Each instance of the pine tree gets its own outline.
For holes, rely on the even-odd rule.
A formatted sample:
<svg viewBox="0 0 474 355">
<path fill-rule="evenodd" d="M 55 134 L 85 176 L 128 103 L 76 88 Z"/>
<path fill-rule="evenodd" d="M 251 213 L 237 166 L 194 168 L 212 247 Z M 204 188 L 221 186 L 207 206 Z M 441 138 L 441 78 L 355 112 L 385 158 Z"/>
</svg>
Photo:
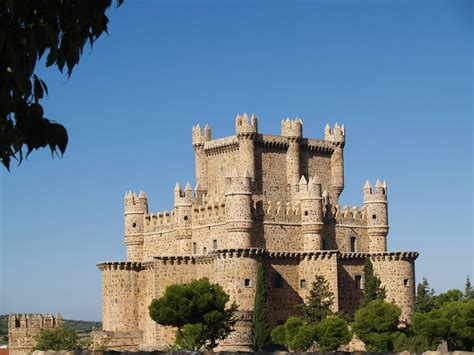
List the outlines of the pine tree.
<svg viewBox="0 0 474 355">
<path fill-rule="evenodd" d="M 466 279 L 464 296 L 465 300 L 469 300 L 474 299 L 474 291 L 472 288 L 469 275 L 468 275 Z"/>
<path fill-rule="evenodd" d="M 252 338 L 253 346 L 255 350 L 260 350 L 264 348 L 269 345 L 270 339 L 267 304 L 266 292 L 264 282 L 264 275 L 263 268 L 261 264 L 259 264 L 257 270 L 256 290 L 255 297 L 255 301 L 253 315 L 252 334 Z"/>
<path fill-rule="evenodd" d="M 434 295 L 435 291 L 430 287 L 427 279 L 423 276 L 422 282 L 418 284 L 417 289 L 417 293 L 415 299 L 415 311 L 422 313 L 426 313 L 432 311 L 436 306 L 436 300 Z"/>
<path fill-rule="evenodd" d="M 334 302 L 334 295 L 330 288 L 329 282 L 322 276 L 317 275 L 314 282 L 312 283 L 312 287 L 309 295 L 306 300 L 306 303 L 300 306 L 304 317 L 309 324 L 315 324 L 319 322 L 323 319 L 332 314 L 331 308 Z"/>
<path fill-rule="evenodd" d="M 375 275 L 373 270 L 373 266 L 369 258 L 367 260 L 364 267 L 365 284 L 364 285 L 364 305 L 366 305 L 372 301 L 377 300 L 385 300 L 386 292 L 385 288 L 381 286 L 381 282 L 380 278 Z"/>
</svg>

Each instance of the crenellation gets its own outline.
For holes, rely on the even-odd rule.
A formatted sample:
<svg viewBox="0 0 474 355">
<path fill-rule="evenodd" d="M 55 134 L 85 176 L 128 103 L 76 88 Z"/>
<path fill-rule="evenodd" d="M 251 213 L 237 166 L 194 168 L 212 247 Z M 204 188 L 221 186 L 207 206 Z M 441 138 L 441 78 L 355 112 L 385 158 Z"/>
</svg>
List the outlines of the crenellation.
<svg viewBox="0 0 474 355">
<path fill-rule="evenodd" d="M 334 311 L 343 311 L 353 314 L 362 303 L 364 295 L 363 267 L 367 258 L 373 262 L 375 271 L 387 289 L 388 298 L 402 308 L 402 319 L 408 320 L 413 312 L 414 292 L 414 263 L 419 254 L 415 252 L 387 252 L 387 236 L 389 231 L 387 184 L 378 180 L 373 187 L 367 181 L 363 189 L 363 206 L 339 205 L 339 198 L 344 188 L 344 153 L 346 133 L 344 126 L 326 126 L 324 139 L 303 138 L 302 119 L 286 119 L 281 122 L 281 136 L 258 133 L 257 115 L 242 114 L 235 118 L 235 136 L 213 139 L 210 126 L 192 128 L 192 141 L 195 154 L 196 182 L 194 190 L 189 182 L 184 187 L 179 183 L 173 188 L 173 209 L 149 213 L 147 194 L 127 192 L 124 198 L 125 242 L 127 249 L 127 261 L 98 263 L 98 267 L 102 274 L 104 330 L 96 338 L 118 350 L 161 349 L 173 341 L 174 329 L 157 325 L 148 316 L 147 308 L 153 298 L 161 297 L 167 285 L 190 282 L 194 278 L 208 277 L 210 281 L 219 283 L 239 305 L 239 319 L 235 332 L 219 345 L 218 350 L 251 350 L 251 326 L 257 266 L 263 264 L 269 299 L 269 317 L 272 328 L 294 313 L 296 305 L 304 300 L 316 275 L 324 275 L 335 295 Z M 11 321 L 20 324 L 28 322 L 20 317 Z"/>
</svg>

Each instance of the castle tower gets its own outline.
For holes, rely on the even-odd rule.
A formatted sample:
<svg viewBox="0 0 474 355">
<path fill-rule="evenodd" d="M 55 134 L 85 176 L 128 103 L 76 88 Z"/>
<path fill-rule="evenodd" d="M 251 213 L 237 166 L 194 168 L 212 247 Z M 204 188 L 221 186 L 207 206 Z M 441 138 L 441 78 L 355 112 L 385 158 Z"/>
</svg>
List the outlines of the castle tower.
<svg viewBox="0 0 474 355">
<path fill-rule="evenodd" d="M 127 247 L 127 260 L 132 261 L 138 261 L 142 260 L 143 256 L 144 228 L 144 223 L 145 217 L 148 212 L 148 207 L 147 196 L 142 190 L 138 196 L 129 191 L 125 194 L 124 201 L 125 231 L 125 243 Z"/>
<path fill-rule="evenodd" d="M 300 156 L 300 144 L 302 137 L 302 122 L 300 118 L 296 118 L 295 120 L 291 120 L 289 118 L 281 121 L 281 136 L 287 137 L 289 146 L 286 155 L 287 183 L 290 187 L 290 191 L 292 192 L 292 198 L 295 198 L 294 194 L 295 190 L 294 184 L 299 180 L 301 175 Z"/>
<path fill-rule="evenodd" d="M 246 112 L 242 115 L 236 115 L 236 135 L 239 142 L 239 152 L 241 172 L 247 170 L 249 175 L 252 180 L 255 180 L 255 139 L 258 133 L 258 126 L 256 114 L 252 114 L 250 121 Z"/>
<path fill-rule="evenodd" d="M 322 250 L 322 234 L 321 236 L 323 225 L 323 211 L 321 187 L 321 183 L 318 177 L 310 178 L 308 183 L 306 183 L 306 179 L 302 175 L 299 185 L 299 195 L 301 203 L 302 219 L 302 231 L 304 243 L 304 251 Z"/>
<path fill-rule="evenodd" d="M 179 254 L 187 255 L 191 253 L 191 241 L 192 233 L 191 226 L 193 195 L 192 187 L 188 182 L 183 193 L 179 184 L 179 183 L 176 184 L 174 192 L 174 210 L 176 234 L 177 252 Z"/>
<path fill-rule="evenodd" d="M 378 179 L 373 190 L 368 180 L 365 182 L 364 189 L 364 205 L 366 209 L 367 223 L 367 228 L 369 240 L 369 252 L 386 252 L 387 248 L 386 237 L 388 233 L 389 226 L 388 225 L 387 198 L 387 187 L 384 181 L 384 185 Z"/>
<path fill-rule="evenodd" d="M 251 234 L 253 225 L 252 214 L 252 204 L 251 181 L 250 173 L 246 170 L 243 177 L 239 176 L 235 168 L 230 175 L 226 177 L 225 209 L 226 219 L 226 226 L 228 237 L 232 242 L 233 248 L 247 248 L 252 247 Z"/>
<path fill-rule="evenodd" d="M 334 129 L 332 130 L 328 123 L 325 128 L 325 140 L 332 142 L 334 145 L 334 149 L 333 153 L 331 157 L 331 181 L 330 196 L 332 205 L 337 205 L 339 197 L 342 192 L 344 188 L 344 173 L 343 150 L 345 143 L 345 130 L 344 126 L 340 126 L 336 122 Z"/>
<path fill-rule="evenodd" d="M 210 141 L 212 138 L 212 133 L 210 128 L 207 123 L 203 131 L 202 131 L 198 123 L 198 125 L 192 127 L 192 142 L 195 153 L 196 184 L 199 184 L 202 190 L 206 191 L 208 187 L 207 184 L 207 161 L 204 149 L 204 143 Z"/>
</svg>

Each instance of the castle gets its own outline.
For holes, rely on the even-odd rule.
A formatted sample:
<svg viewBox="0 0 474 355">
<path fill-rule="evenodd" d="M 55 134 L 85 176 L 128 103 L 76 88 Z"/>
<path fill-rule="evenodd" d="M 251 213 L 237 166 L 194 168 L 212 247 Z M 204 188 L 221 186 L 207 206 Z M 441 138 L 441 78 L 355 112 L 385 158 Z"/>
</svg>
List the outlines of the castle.
<svg viewBox="0 0 474 355">
<path fill-rule="evenodd" d="M 280 324 L 295 312 L 295 304 L 303 303 L 317 274 L 327 279 L 335 296 L 333 310 L 352 314 L 362 305 L 364 294 L 364 264 L 369 258 L 386 291 L 387 300 L 393 301 L 402 309 L 402 319 L 408 319 L 413 312 L 415 288 L 414 262 L 418 252 L 388 252 L 386 239 L 389 228 L 387 204 L 387 184 L 377 181 L 373 187 L 368 181 L 363 188 L 363 207 L 339 206 L 338 201 L 344 187 L 344 172 L 343 157 L 346 135 L 344 126 L 325 127 L 323 139 L 303 138 L 303 121 L 286 119 L 281 122 L 281 136 L 258 133 L 257 116 L 244 114 L 236 117 L 236 135 L 213 140 L 209 125 L 202 129 L 198 125 L 192 129 L 192 142 L 195 154 L 196 185 L 194 191 L 189 182 L 183 189 L 179 183 L 174 187 L 174 205 L 171 211 L 150 213 L 145 192 L 125 194 L 125 240 L 128 261 L 98 263 L 102 276 L 102 295 L 103 331 L 95 334 L 96 341 L 118 349 L 143 350 L 160 349 L 174 341 L 174 329 L 159 326 L 148 317 L 148 306 L 152 300 L 161 296 L 168 285 L 205 277 L 214 283 L 219 283 L 239 306 L 239 320 L 234 331 L 218 348 L 224 350 L 251 350 L 251 327 L 257 265 L 262 264 L 264 268 L 270 327 Z"/>
<path fill-rule="evenodd" d="M 42 329 L 49 329 L 54 328 L 63 324 L 63 320 L 61 315 L 59 312 L 56 317 L 50 314 L 43 315 L 39 314 L 10 314 L 8 318 L 8 337 L 9 341 L 8 346 L 10 355 L 26 355 L 30 354 L 37 342 L 37 337 Z"/>
</svg>

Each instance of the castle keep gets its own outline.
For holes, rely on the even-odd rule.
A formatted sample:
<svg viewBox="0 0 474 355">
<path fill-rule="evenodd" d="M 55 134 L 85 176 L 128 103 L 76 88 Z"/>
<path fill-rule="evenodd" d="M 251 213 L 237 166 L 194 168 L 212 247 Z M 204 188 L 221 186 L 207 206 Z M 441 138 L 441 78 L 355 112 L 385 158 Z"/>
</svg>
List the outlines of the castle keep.
<svg viewBox="0 0 474 355">
<path fill-rule="evenodd" d="M 118 349 L 159 349 L 174 341 L 174 330 L 156 324 L 148 317 L 148 306 L 154 298 L 160 297 L 168 285 L 205 277 L 214 283 L 219 283 L 239 306 L 239 320 L 234 331 L 219 347 L 224 350 L 249 350 L 251 345 L 251 325 L 257 265 L 263 264 L 267 291 L 270 328 L 274 327 L 296 311 L 294 306 L 306 299 L 316 275 L 323 275 L 329 282 L 335 297 L 334 310 L 353 314 L 362 303 L 364 294 L 364 262 L 370 259 L 386 290 L 387 300 L 395 302 L 402 309 L 402 318 L 408 319 L 414 310 L 414 263 L 418 252 L 387 252 L 388 216 L 386 183 L 378 181 L 373 186 L 367 181 L 363 188 L 363 205 L 359 207 L 340 206 L 338 201 L 344 187 L 344 168 L 343 161 L 346 133 L 343 126 L 325 127 L 323 139 L 304 138 L 302 121 L 286 119 L 281 122 L 281 136 L 259 134 L 256 115 L 245 114 L 236 116 L 235 135 L 214 140 L 207 124 L 203 130 L 198 125 L 192 129 L 192 142 L 195 154 L 196 184 L 194 190 L 188 182 L 183 189 L 178 182 L 174 189 L 174 205 L 171 211 L 149 212 L 146 193 L 137 195 L 128 191 L 125 195 L 125 240 L 128 261 L 98 263 L 102 276 L 102 294 L 103 330 L 95 339 Z"/>
</svg>

